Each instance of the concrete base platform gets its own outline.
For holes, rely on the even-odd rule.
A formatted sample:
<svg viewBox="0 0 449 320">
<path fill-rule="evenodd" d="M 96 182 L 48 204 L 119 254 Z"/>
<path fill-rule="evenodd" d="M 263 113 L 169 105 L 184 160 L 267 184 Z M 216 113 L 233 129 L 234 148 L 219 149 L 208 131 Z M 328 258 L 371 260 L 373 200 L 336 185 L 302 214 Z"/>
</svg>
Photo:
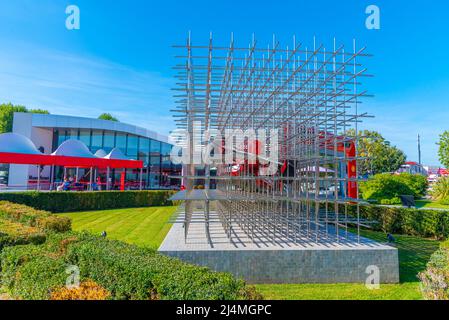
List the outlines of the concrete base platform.
<svg viewBox="0 0 449 320">
<path fill-rule="evenodd" d="M 253 284 L 320 283 L 365 283 L 369 275 L 366 270 L 374 265 L 380 272 L 380 283 L 399 283 L 399 273 L 398 250 L 390 246 L 381 244 L 368 239 L 362 238 L 359 244 L 355 235 L 349 234 L 345 237 L 339 237 L 338 243 L 335 232 L 330 231 L 327 237 L 320 231 L 318 242 L 305 238 L 280 240 L 276 243 L 272 243 L 262 236 L 257 237 L 251 241 L 241 230 L 234 230 L 232 243 L 227 237 L 217 217 L 212 217 L 210 229 L 213 247 L 207 243 L 204 224 L 199 214 L 190 227 L 187 242 L 184 238 L 184 229 L 182 223 L 176 221 L 159 249 L 160 253 L 194 264 L 208 267 L 215 271 L 228 272 Z M 346 235 L 345 231 L 340 231 L 342 235 Z"/>
</svg>

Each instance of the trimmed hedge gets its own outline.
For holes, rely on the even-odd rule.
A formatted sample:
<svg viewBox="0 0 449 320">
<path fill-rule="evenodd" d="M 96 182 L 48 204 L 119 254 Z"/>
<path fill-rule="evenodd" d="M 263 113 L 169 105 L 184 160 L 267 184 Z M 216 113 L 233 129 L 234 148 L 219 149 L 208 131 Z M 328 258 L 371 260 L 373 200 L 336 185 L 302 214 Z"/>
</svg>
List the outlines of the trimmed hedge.
<svg viewBox="0 0 449 320">
<path fill-rule="evenodd" d="M 360 205 L 360 213 L 361 217 L 371 221 L 378 222 L 373 226 L 374 230 L 389 233 L 403 234 L 428 238 L 445 239 L 449 237 L 449 211 L 431 210 L 423 210 L 394 207 L 370 205 Z M 348 206 L 348 213 L 354 217 L 356 214 L 356 206 Z M 341 208 L 340 212 L 343 212 L 344 208 Z"/>
<path fill-rule="evenodd" d="M 4 246 L 10 246 L 28 244 L 41 244 L 45 242 L 46 237 L 45 233 L 38 229 L 33 227 L 25 226 L 21 224 L 2 219 L 0 219 L 0 252 Z"/>
<path fill-rule="evenodd" d="M 71 219 L 66 217 L 56 216 L 46 211 L 40 210 L 36 210 L 28 206 L 19 204 L 12 203 L 5 201 L 0 201 L 0 219 L 8 220 L 22 224 L 26 226 L 37 228 L 40 230 L 45 231 L 65 232 L 71 230 Z"/>
<path fill-rule="evenodd" d="M 159 254 L 152 250 L 146 249 L 116 241 L 112 241 L 84 233 L 51 234 L 44 245 L 36 246 L 30 245 L 5 248 L 0 256 L 2 276 L 2 283 L 13 296 L 25 299 L 41 300 L 50 298 L 52 293 L 63 286 L 68 275 L 65 272 L 67 265 L 77 266 L 80 271 L 81 281 L 91 280 L 107 290 L 111 293 L 110 299 L 128 299 L 145 300 L 149 299 L 192 300 L 226 300 L 262 298 L 256 293 L 246 286 L 243 281 L 234 279 L 231 274 L 213 272 L 206 268 L 191 265 Z"/>
<path fill-rule="evenodd" d="M 32 207 L 39 210 L 45 210 L 54 213 L 103 210 L 121 208 L 127 208 L 153 206 L 169 206 L 173 204 L 169 199 L 174 193 L 173 191 L 105 191 L 103 192 L 33 192 L 11 193 L 0 193 L 0 201 L 3 200 Z"/>
<path fill-rule="evenodd" d="M 69 218 L 57 216 L 45 211 L 40 211 L 26 206 L 3 201 L 0 201 L 0 251 L 3 247 L 8 246 L 31 244 L 41 244 L 45 242 L 47 232 L 65 232 L 71 230 L 71 221 Z"/>
</svg>

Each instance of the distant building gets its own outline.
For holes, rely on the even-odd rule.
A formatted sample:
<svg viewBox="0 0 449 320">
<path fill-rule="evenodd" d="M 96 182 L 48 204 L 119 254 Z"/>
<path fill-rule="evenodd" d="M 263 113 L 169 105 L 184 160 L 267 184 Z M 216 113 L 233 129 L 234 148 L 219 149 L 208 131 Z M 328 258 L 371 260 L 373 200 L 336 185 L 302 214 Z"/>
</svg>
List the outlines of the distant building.
<svg viewBox="0 0 449 320">
<path fill-rule="evenodd" d="M 407 162 L 401 166 L 397 171 L 396 173 L 400 173 L 419 174 L 424 176 L 428 176 L 428 172 L 423 165 L 420 164 L 416 162 Z"/>
<path fill-rule="evenodd" d="M 48 154 L 52 153 L 65 141 L 72 139 L 82 141 L 92 153 L 99 153 L 106 154 L 116 147 L 129 159 L 140 160 L 144 161 L 143 182 L 145 189 L 175 189 L 180 187 L 180 180 L 169 177 L 181 174 L 181 166 L 173 164 L 170 160 L 172 145 L 168 143 L 167 137 L 160 135 L 156 132 L 132 125 L 119 122 L 87 118 L 46 114 L 14 113 L 13 132 L 29 138 L 43 153 Z M 0 168 L 0 185 L 18 189 L 29 189 L 37 178 L 37 167 L 24 165 L 8 165 L 2 164 Z M 127 181 L 139 180 L 139 171 L 127 170 Z M 41 173 L 42 182 L 48 180 L 50 176 L 50 167 L 45 167 Z M 60 181 L 64 178 L 62 168 L 55 168 L 56 181 Z M 119 180 L 119 172 L 112 172 L 113 180 Z M 79 168 L 81 177 L 85 170 Z M 67 169 L 73 171 L 69 174 L 74 175 L 75 169 Z"/>
</svg>

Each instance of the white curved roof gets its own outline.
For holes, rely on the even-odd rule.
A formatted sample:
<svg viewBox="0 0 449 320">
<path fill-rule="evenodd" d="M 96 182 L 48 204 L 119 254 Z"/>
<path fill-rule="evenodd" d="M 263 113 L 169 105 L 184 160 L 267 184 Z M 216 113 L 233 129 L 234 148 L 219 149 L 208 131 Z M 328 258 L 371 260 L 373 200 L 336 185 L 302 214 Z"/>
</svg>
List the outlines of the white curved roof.
<svg viewBox="0 0 449 320">
<path fill-rule="evenodd" d="M 105 158 L 107 155 L 106 151 L 102 149 L 99 149 L 95 154 L 95 156 L 101 158 Z"/>
<path fill-rule="evenodd" d="M 63 142 L 53 154 L 53 155 L 62 156 L 76 157 L 89 158 L 96 158 L 90 151 L 86 145 L 82 142 L 77 140 L 68 140 L 64 142 Z"/>
<path fill-rule="evenodd" d="M 115 148 L 105 157 L 103 157 L 107 159 L 124 160 L 131 160 L 126 156 L 125 156 L 119 148 Z"/>
<path fill-rule="evenodd" d="M 0 135 L 0 152 L 5 153 L 33 154 L 42 154 L 36 147 L 32 141 L 28 138 L 24 136 L 14 133 L 5 133 Z"/>
<path fill-rule="evenodd" d="M 67 116 L 48 114 L 18 113 L 14 113 L 14 117 L 21 121 L 31 121 L 33 127 L 48 128 L 61 128 L 72 129 L 70 128 L 79 129 L 87 129 L 108 130 L 132 134 L 153 139 L 167 143 L 168 142 L 168 138 L 153 131 L 147 129 L 124 123 L 105 120 L 86 118 L 81 117 Z"/>
</svg>

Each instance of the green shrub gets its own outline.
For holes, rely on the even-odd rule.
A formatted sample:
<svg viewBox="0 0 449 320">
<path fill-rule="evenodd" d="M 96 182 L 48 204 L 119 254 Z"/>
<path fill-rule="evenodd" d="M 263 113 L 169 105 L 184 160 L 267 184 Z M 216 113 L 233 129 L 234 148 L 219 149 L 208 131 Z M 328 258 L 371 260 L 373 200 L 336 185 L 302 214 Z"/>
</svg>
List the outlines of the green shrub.
<svg viewBox="0 0 449 320">
<path fill-rule="evenodd" d="M 116 241 L 111 241 L 85 233 L 78 233 L 70 232 L 63 234 L 50 233 L 45 244 L 38 246 L 19 246 L 5 248 L 0 256 L 2 275 L 2 282 L 6 289 L 16 297 L 27 299 L 48 299 L 52 292 L 63 285 L 67 276 L 65 269 L 67 265 L 77 266 L 80 271 L 81 281 L 92 280 L 111 293 L 110 299 L 132 299 L 145 300 L 149 299 L 178 300 L 225 300 L 262 298 L 251 288 L 246 287 L 243 281 L 234 279 L 231 274 L 213 272 L 206 268 L 188 264 L 178 260 L 161 255 L 154 251 Z"/>
<path fill-rule="evenodd" d="M 173 191 L 106 191 L 104 192 L 34 192 L 12 193 L 0 193 L 0 201 L 3 200 L 32 207 L 38 210 L 45 210 L 54 213 L 85 211 L 103 210 L 121 208 L 144 207 L 149 206 L 168 206 L 173 204 L 169 199 L 174 193 Z"/>
<path fill-rule="evenodd" d="M 406 185 L 411 189 L 412 193 L 413 194 L 409 194 L 412 195 L 417 199 L 424 197 L 426 195 L 428 187 L 428 182 L 427 177 L 417 174 L 402 173 L 402 174 L 396 176 L 398 180 Z"/>
<path fill-rule="evenodd" d="M 442 245 L 441 249 L 434 253 L 431 258 L 429 262 L 425 271 L 419 274 L 422 285 L 421 287 L 424 298 L 428 300 L 449 300 L 449 242 L 447 242 Z"/>
<path fill-rule="evenodd" d="M 4 246 L 8 246 L 28 244 L 41 244 L 45 242 L 46 236 L 40 229 L 33 227 L 25 226 L 19 223 L 14 222 L 6 220 L 0 218 L 0 252 Z"/>
<path fill-rule="evenodd" d="M 442 177 L 435 183 L 432 189 L 431 195 L 434 200 L 439 200 L 443 204 L 449 204 L 449 177 Z"/>
<path fill-rule="evenodd" d="M 148 299 L 155 298 L 167 300 L 231 300 L 240 298 L 241 292 L 244 288 L 243 281 L 236 280 L 229 274 L 212 272 L 207 268 L 190 265 L 175 259 L 161 255 L 152 250 L 144 249 L 117 241 L 109 241 L 93 236 L 69 246 L 68 255 L 68 260 L 71 264 L 79 266 L 82 276 L 98 283 L 111 292 L 113 299 Z"/>
<path fill-rule="evenodd" d="M 389 233 L 404 234 L 422 237 L 431 237 L 439 239 L 446 239 L 449 235 L 449 211 L 437 210 L 427 210 L 413 209 L 398 207 L 390 207 L 371 205 L 360 205 L 360 217 L 370 221 L 376 222 L 373 226 L 374 230 Z M 353 216 L 356 216 L 356 205 L 348 205 L 348 213 Z M 340 206 L 340 212 L 343 212 L 345 206 Z"/>
<path fill-rule="evenodd" d="M 390 199 L 382 199 L 380 202 L 380 204 L 385 205 L 401 205 L 402 203 L 401 199 L 397 197 Z"/>
<path fill-rule="evenodd" d="M 65 284 L 68 275 L 65 271 L 67 266 L 62 256 L 55 255 L 51 255 L 43 250 L 43 246 L 28 245 L 26 246 L 20 246 L 8 247 L 3 250 L 0 255 L 1 267 L 2 274 L 1 281 L 3 285 L 13 297 L 28 300 L 45 300 L 49 298 L 53 288 L 58 288 Z"/>
<path fill-rule="evenodd" d="M 424 176 L 418 175 L 413 175 L 406 173 L 404 173 L 399 175 L 381 174 L 376 175 L 367 181 L 360 183 L 360 189 L 363 199 L 368 200 L 376 200 L 384 204 L 401 204 L 398 202 L 400 195 L 411 195 L 418 199 L 424 196 L 428 187 L 427 180 Z"/>
<path fill-rule="evenodd" d="M 48 212 L 40 210 L 36 210 L 31 207 L 24 205 L 12 203 L 4 201 L 0 201 L 0 218 L 1 218 L 20 223 L 31 227 L 35 227 L 41 230 L 46 231 L 66 232 L 71 230 L 71 221 L 68 217 L 55 216 Z"/>
</svg>

